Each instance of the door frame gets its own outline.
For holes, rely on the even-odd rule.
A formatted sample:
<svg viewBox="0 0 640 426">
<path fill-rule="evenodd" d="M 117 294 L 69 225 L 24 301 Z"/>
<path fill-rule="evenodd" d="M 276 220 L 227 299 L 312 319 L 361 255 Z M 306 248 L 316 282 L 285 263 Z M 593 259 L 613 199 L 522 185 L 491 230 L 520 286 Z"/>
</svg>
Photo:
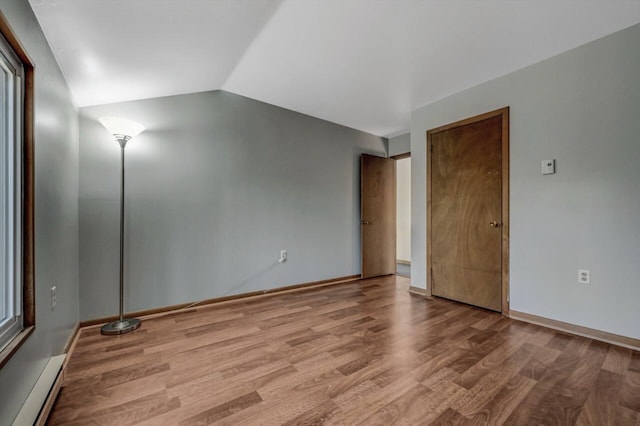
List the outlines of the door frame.
<svg viewBox="0 0 640 426">
<path fill-rule="evenodd" d="M 426 295 L 432 298 L 432 229 L 431 225 L 432 211 L 432 188 L 431 147 L 432 135 L 458 127 L 500 116 L 502 120 L 502 202 L 501 209 L 502 213 L 501 242 L 501 313 L 508 317 L 509 309 L 509 195 L 509 106 L 431 129 L 426 132 L 426 160 L 427 174 L 426 178 L 427 204 L 426 216 L 427 224 L 427 272 Z"/>
</svg>

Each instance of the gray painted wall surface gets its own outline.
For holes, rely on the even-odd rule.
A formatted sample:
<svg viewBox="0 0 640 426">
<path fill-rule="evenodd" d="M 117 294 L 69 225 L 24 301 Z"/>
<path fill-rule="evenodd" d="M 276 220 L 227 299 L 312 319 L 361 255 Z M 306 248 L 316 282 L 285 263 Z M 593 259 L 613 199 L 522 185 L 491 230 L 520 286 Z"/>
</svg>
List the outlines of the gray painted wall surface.
<svg viewBox="0 0 640 426">
<path fill-rule="evenodd" d="M 0 371 L 0 424 L 7 425 L 14 419 L 50 357 L 61 353 L 78 319 L 78 117 L 63 77 L 27 1 L 0 0 L 0 7 L 36 66 L 35 129 L 35 191 L 35 202 L 36 322 L 36 330 L 19 350 Z M 53 312 L 50 308 L 50 287 L 57 286 L 57 307 Z"/>
<path fill-rule="evenodd" d="M 389 156 L 393 156 L 407 153 L 411 152 L 411 133 L 408 133 L 394 137 L 388 139 L 389 151 Z"/>
<path fill-rule="evenodd" d="M 386 156 L 385 139 L 226 92 L 214 91 L 84 108 L 80 109 L 80 291 L 81 319 L 89 319 L 115 314 L 117 310 L 118 263 L 119 147 L 96 119 L 106 115 L 122 116 L 145 124 L 148 129 L 126 147 L 126 311 L 132 311 L 360 273 L 359 157 L 362 152 Z M 288 249 L 288 261 L 283 264 L 276 263 L 281 249 Z"/>
<path fill-rule="evenodd" d="M 508 105 L 511 109 L 510 206 L 511 219 L 510 260 L 511 309 L 640 339 L 640 287 L 636 270 L 640 253 L 640 145 L 638 138 L 640 131 L 640 54 L 640 26 L 636 26 L 416 110 L 412 115 L 411 137 L 412 159 L 412 285 L 426 288 L 426 130 Z M 544 176 L 540 174 L 540 161 L 553 158 L 557 159 L 557 174 Z M 591 269 L 591 285 L 578 285 L 577 269 Z"/>
</svg>

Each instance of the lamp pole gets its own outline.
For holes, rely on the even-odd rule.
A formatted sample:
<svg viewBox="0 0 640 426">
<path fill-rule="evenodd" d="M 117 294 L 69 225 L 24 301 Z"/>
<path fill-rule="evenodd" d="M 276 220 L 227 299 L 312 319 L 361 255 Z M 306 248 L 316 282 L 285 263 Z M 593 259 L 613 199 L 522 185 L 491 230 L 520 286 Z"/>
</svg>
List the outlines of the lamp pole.
<svg viewBox="0 0 640 426">
<path fill-rule="evenodd" d="M 119 140 L 121 155 L 121 173 L 120 208 L 120 252 L 119 285 L 119 291 L 120 295 L 119 300 L 119 321 L 124 322 L 124 225 L 125 203 L 124 190 L 125 192 L 125 169 L 124 165 L 125 161 L 125 147 L 127 139 L 123 137 Z"/>
<path fill-rule="evenodd" d="M 119 265 L 119 316 L 118 320 L 103 325 L 101 329 L 101 334 L 108 335 L 114 335 L 123 334 L 134 330 L 140 327 L 141 321 L 136 318 L 124 318 L 124 226 L 125 204 L 125 147 L 127 143 L 134 136 L 140 133 L 145 128 L 141 125 L 127 120 L 112 118 L 104 118 L 99 120 L 113 135 L 115 139 L 120 145 L 121 160 L 120 189 L 120 218 Z"/>
</svg>

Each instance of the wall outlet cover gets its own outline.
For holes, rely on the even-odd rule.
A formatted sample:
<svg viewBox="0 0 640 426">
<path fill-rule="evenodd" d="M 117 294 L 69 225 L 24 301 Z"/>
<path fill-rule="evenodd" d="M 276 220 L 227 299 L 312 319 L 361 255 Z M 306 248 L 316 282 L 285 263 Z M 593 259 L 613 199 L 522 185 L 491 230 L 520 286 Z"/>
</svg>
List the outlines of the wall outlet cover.
<svg viewBox="0 0 640 426">
<path fill-rule="evenodd" d="M 541 165 L 541 172 L 543 175 L 550 174 L 554 174 L 555 172 L 555 159 L 551 159 L 549 160 L 542 160 Z"/>
<path fill-rule="evenodd" d="M 52 310 L 55 309 L 57 302 L 57 290 L 56 286 L 52 286 L 54 287 L 51 287 L 51 308 Z"/>
<path fill-rule="evenodd" d="M 582 284 L 590 284 L 590 270 L 583 269 L 579 269 L 578 272 L 578 282 Z"/>
</svg>

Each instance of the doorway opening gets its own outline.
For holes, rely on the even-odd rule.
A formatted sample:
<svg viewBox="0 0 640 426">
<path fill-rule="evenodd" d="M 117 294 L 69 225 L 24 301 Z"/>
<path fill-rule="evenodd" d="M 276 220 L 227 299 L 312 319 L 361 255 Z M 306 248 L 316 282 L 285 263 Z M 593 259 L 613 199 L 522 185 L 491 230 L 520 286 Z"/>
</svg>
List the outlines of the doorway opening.
<svg viewBox="0 0 640 426">
<path fill-rule="evenodd" d="M 407 153 L 391 157 L 396 161 L 396 215 L 397 219 L 396 224 L 396 274 L 410 278 L 411 274 L 411 162 L 410 153 Z"/>
</svg>

